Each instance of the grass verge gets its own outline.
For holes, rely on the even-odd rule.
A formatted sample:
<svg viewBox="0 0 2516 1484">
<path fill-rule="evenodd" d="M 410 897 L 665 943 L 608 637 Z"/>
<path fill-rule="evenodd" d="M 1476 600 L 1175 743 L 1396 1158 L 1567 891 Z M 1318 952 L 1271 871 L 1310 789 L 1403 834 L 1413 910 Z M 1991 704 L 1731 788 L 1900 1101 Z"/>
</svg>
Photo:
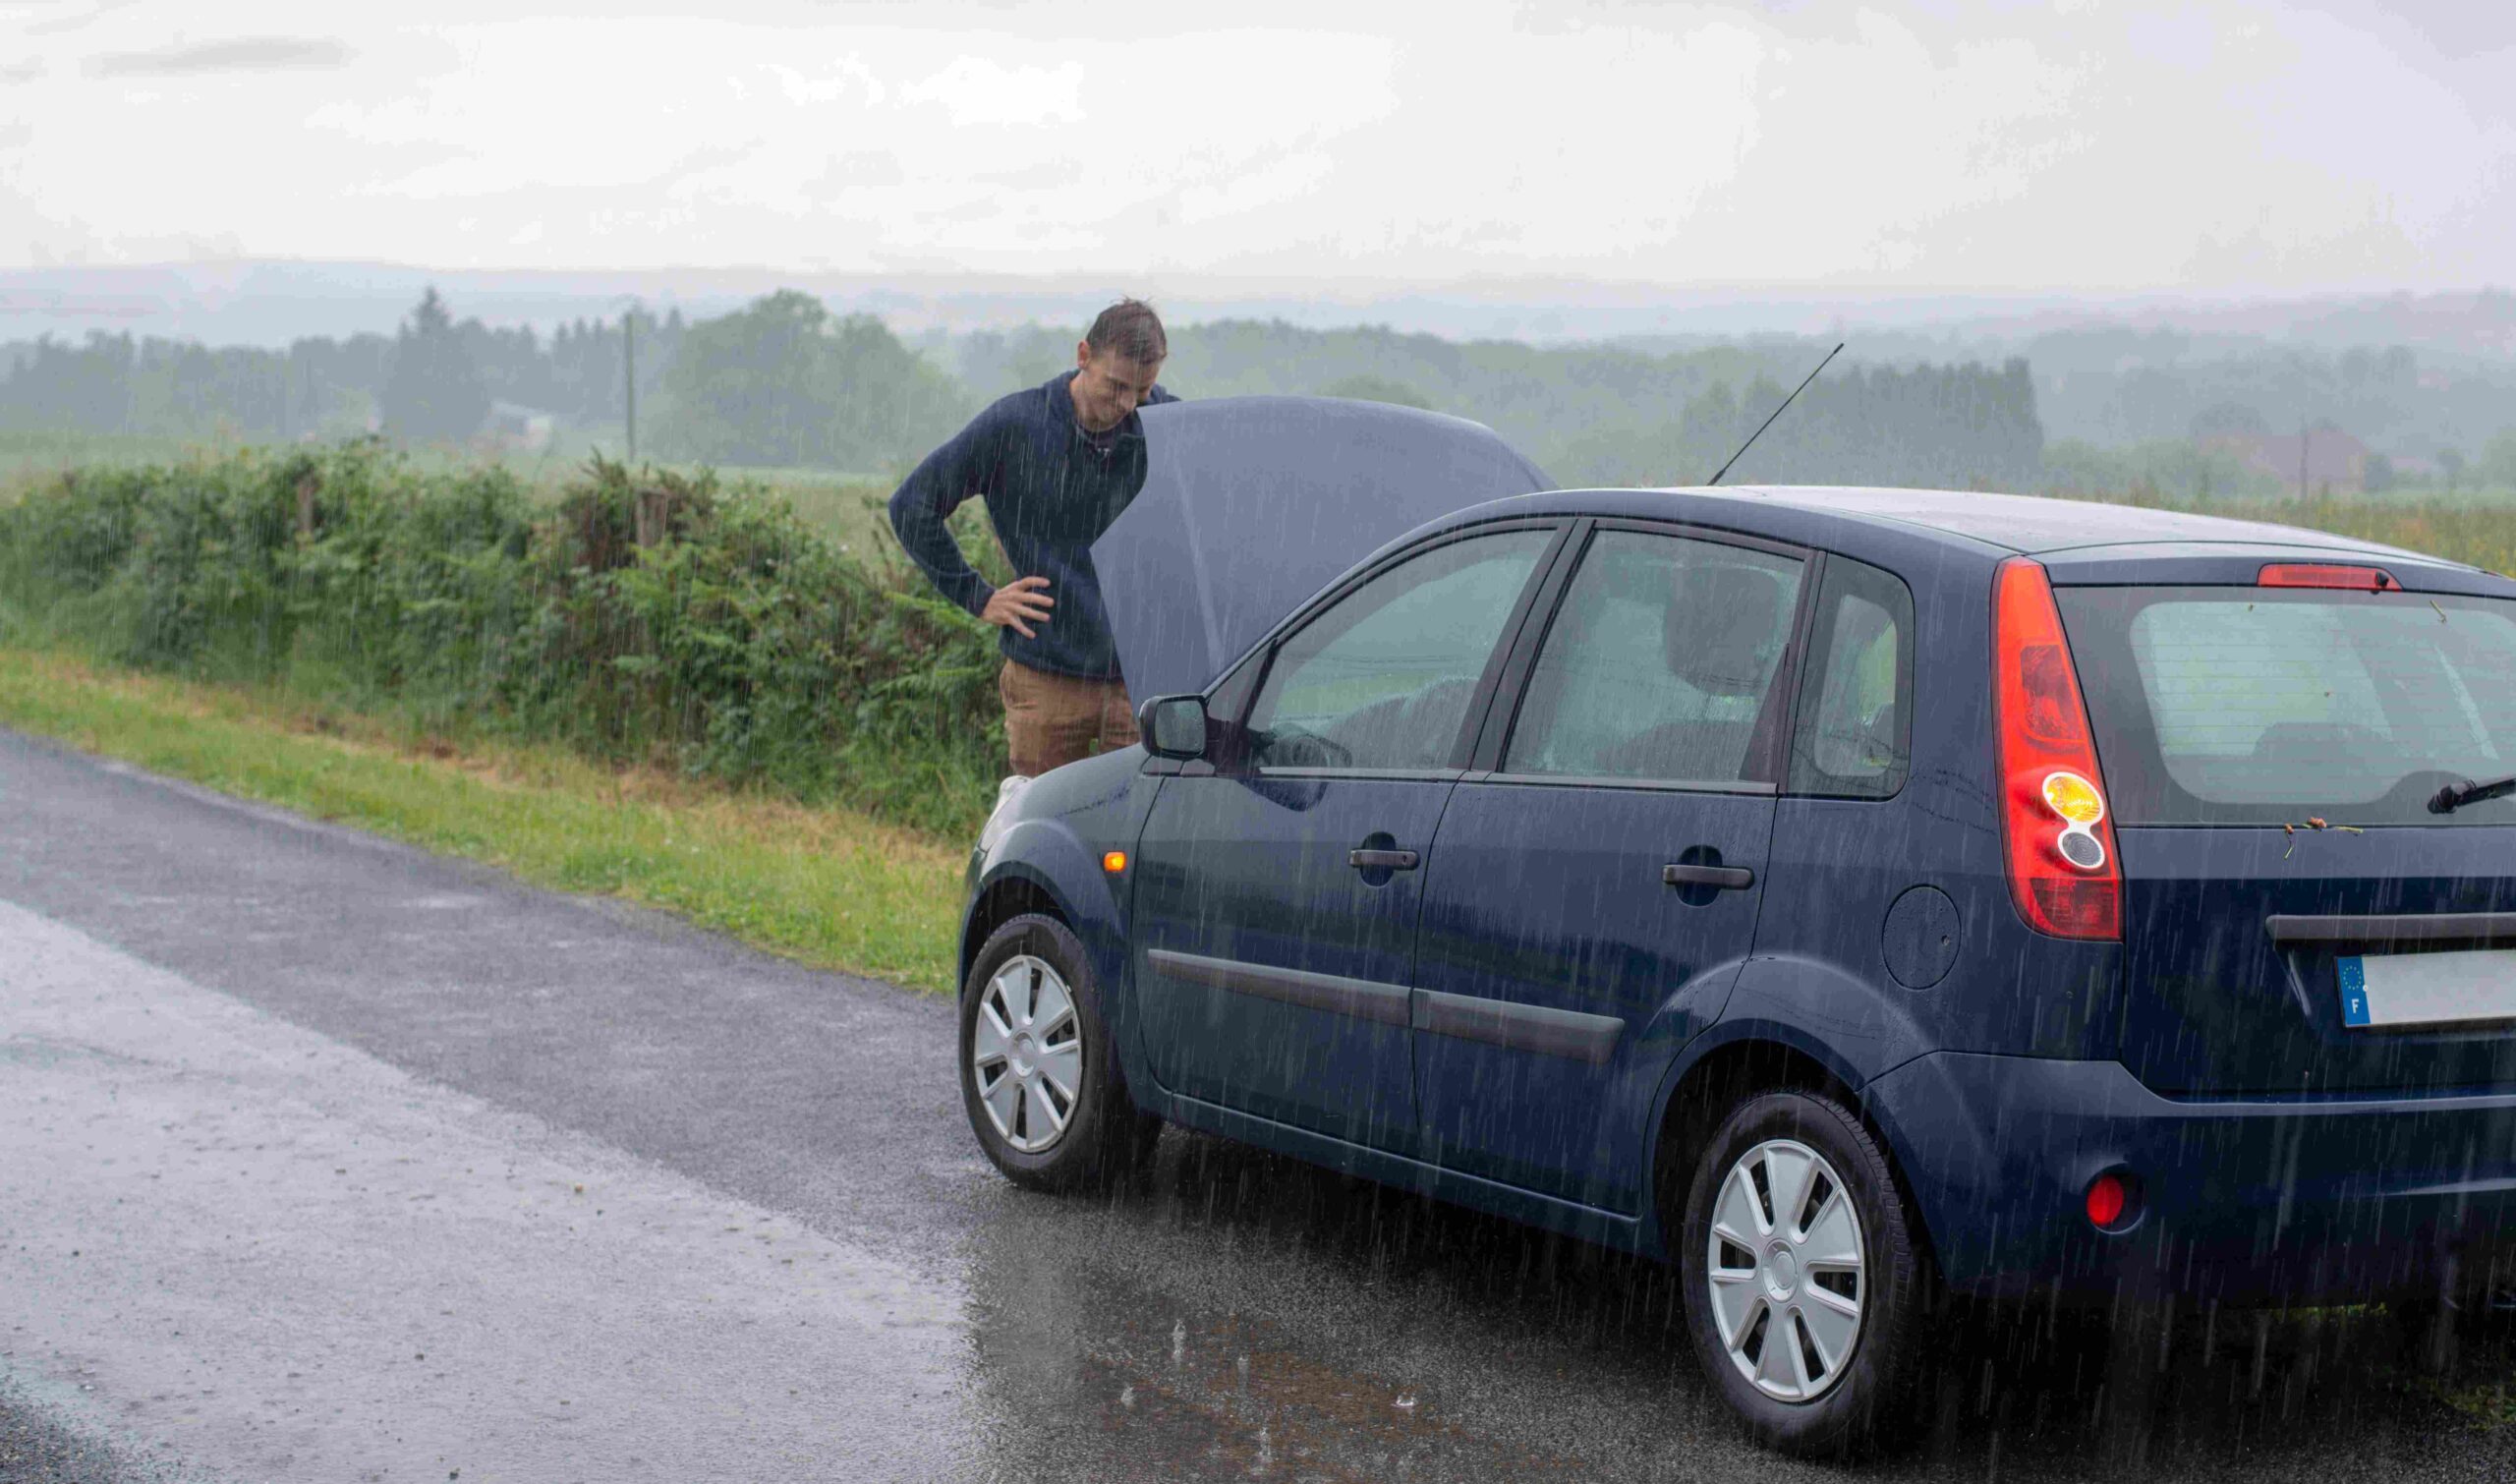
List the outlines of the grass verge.
<svg viewBox="0 0 2516 1484">
<path fill-rule="evenodd" d="M 374 831 L 432 851 L 486 861 L 540 886 L 608 895 L 656 907 L 807 964 L 867 974 L 932 992 L 950 989 L 963 855 L 939 841 L 837 809 L 802 807 L 647 771 L 612 771 L 555 749 L 451 744 L 396 733 L 383 722 L 242 688 L 204 685 L 95 666 L 61 654 L 0 648 L 0 723 L 216 789 Z"/>
</svg>

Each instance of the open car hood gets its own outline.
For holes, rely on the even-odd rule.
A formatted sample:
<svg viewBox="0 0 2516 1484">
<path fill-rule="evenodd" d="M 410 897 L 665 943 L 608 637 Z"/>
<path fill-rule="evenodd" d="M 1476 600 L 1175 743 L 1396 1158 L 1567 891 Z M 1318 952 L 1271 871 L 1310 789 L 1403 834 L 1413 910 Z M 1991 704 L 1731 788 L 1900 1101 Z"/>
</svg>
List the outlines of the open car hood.
<svg viewBox="0 0 2516 1484">
<path fill-rule="evenodd" d="M 1162 404 L 1141 410 L 1149 466 L 1143 488 L 1091 549 L 1127 689 L 1138 704 L 1157 696 L 1202 692 L 1279 621 L 1372 550 L 1427 521 L 1487 501 L 1553 488 L 1553 482 L 1489 428 L 1463 419 L 1383 404 L 1306 397 L 1245 397 Z"/>
</svg>

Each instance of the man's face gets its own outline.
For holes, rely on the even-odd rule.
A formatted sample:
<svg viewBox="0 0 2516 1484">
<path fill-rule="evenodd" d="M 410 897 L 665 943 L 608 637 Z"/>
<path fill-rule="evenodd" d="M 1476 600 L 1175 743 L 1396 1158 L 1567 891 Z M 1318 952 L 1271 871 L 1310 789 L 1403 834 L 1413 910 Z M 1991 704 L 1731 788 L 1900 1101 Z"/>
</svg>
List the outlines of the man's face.
<svg viewBox="0 0 2516 1484">
<path fill-rule="evenodd" d="M 1106 431 L 1121 424 L 1148 396 L 1160 372 L 1163 362 L 1139 363 L 1127 360 L 1113 351 L 1096 354 L 1087 343 L 1077 343 L 1077 373 L 1070 385 L 1078 421 L 1088 431 Z"/>
</svg>

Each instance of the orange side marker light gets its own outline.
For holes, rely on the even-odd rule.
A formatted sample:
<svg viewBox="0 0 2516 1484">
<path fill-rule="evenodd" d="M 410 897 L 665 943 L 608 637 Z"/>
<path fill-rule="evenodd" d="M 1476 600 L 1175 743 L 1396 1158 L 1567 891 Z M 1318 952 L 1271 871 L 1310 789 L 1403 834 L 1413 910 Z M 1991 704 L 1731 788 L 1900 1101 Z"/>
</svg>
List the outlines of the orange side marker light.
<svg viewBox="0 0 2516 1484">
<path fill-rule="evenodd" d="M 1129 859 L 1124 851 L 1109 851 L 1102 857 L 1102 864 L 1106 874 L 1117 874 L 1125 871 Z"/>
</svg>

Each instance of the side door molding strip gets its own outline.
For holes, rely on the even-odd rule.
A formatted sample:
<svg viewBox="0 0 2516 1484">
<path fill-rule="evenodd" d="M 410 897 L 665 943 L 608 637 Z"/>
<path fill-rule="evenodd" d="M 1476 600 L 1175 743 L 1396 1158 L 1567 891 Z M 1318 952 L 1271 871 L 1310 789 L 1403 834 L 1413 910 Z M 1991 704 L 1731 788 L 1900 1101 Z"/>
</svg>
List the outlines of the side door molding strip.
<svg viewBox="0 0 2516 1484">
<path fill-rule="evenodd" d="M 1154 948 L 1146 954 L 1150 969 L 1167 978 L 1389 1025 L 1407 1026 L 1439 1035 L 1599 1064 L 1611 1059 L 1626 1023 L 1620 1018 L 1544 1006 L 1530 1005 Z"/>
<path fill-rule="evenodd" d="M 1545 1006 L 1529 1005 L 1435 991 L 1414 990 L 1413 1025 L 1434 1034 L 1604 1065 L 1611 1058 L 1626 1022 L 1620 1018 Z"/>
<path fill-rule="evenodd" d="M 1150 968 L 1165 977 L 1384 1024 L 1405 1027 L 1410 1022 L 1407 987 L 1151 948 L 1146 955 Z"/>
</svg>

